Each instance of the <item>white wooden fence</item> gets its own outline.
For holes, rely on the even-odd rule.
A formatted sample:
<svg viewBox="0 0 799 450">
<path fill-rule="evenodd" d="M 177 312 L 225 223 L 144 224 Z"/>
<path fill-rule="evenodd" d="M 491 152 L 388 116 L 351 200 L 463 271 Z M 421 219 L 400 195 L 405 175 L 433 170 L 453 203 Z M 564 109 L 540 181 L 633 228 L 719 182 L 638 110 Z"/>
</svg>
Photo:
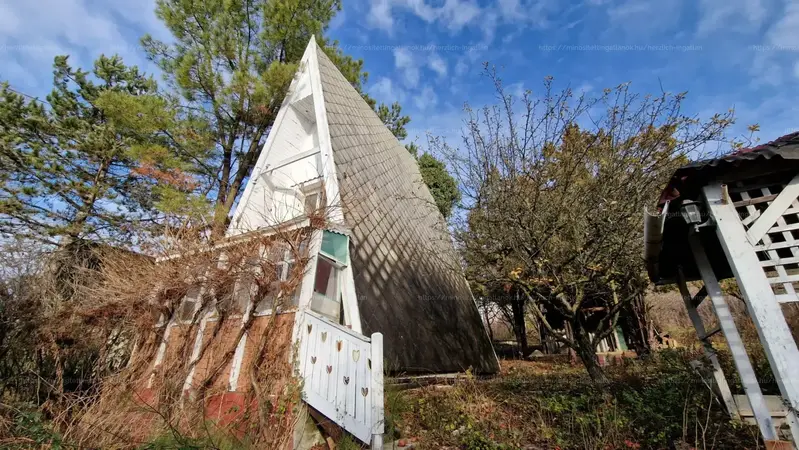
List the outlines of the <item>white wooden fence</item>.
<svg viewBox="0 0 799 450">
<path fill-rule="evenodd" d="M 383 357 L 383 338 L 381 333 L 374 333 L 370 338 L 359 334 L 316 313 L 307 310 L 297 317 L 300 336 L 298 369 L 303 381 L 303 391 L 305 402 L 365 443 L 371 443 L 373 448 L 381 448 L 384 428 Z"/>
</svg>

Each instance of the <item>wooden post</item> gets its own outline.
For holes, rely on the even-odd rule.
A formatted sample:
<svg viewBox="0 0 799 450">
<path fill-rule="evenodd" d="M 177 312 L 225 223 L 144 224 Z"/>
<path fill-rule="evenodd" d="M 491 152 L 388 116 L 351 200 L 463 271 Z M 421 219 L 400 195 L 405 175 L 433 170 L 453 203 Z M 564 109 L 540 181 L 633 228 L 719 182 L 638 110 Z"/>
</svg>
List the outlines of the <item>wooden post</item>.
<svg viewBox="0 0 799 450">
<path fill-rule="evenodd" d="M 747 354 L 743 343 L 721 289 L 704 250 L 696 234 L 690 233 L 689 240 L 696 263 L 705 284 L 706 292 L 712 303 L 721 328 L 727 341 L 743 386 L 759 428 L 764 440 L 777 440 L 776 430 L 769 410 L 767 406 L 752 366 Z"/>
<path fill-rule="evenodd" d="M 374 332 L 371 336 L 371 386 L 372 396 L 371 401 L 372 415 L 372 437 L 371 448 L 375 450 L 383 449 L 383 434 L 385 430 L 384 403 L 384 375 L 383 346 L 383 334 Z"/>
<path fill-rule="evenodd" d="M 743 295 L 750 315 L 757 329 L 758 334 L 783 398 L 794 412 L 799 406 L 799 351 L 785 320 L 779 303 L 766 276 L 737 212 L 732 204 L 722 204 L 722 188 L 719 183 L 702 188 L 711 217 L 715 220 L 717 235 Z M 795 443 L 799 441 L 799 426 L 796 422 L 795 414 L 789 413 L 788 420 Z M 797 182 L 796 177 L 789 186 Z"/>
<path fill-rule="evenodd" d="M 693 298 L 688 289 L 682 269 L 682 267 L 678 267 L 677 278 L 678 276 L 678 286 L 690 319 L 696 331 L 698 337 L 703 346 L 704 352 L 707 357 L 710 361 L 713 368 L 713 376 L 717 387 L 722 398 L 731 417 L 736 420 L 740 419 L 739 413 L 730 389 L 721 367 L 716 353 L 708 339 L 704 325 L 693 301 Z M 749 363 L 748 356 L 745 363 Z M 756 391 L 760 392 L 759 386 Z M 737 334 L 737 328 L 734 333 Z"/>
</svg>

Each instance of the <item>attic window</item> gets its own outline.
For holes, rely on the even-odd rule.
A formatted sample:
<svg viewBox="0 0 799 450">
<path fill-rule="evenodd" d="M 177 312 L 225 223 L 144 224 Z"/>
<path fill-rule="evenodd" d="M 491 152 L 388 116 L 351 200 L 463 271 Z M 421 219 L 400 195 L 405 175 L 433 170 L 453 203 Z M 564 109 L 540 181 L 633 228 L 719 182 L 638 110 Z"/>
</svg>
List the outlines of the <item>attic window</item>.
<svg viewBox="0 0 799 450">
<path fill-rule="evenodd" d="M 312 193 L 305 194 L 304 204 L 305 214 L 310 215 L 316 212 L 319 207 L 319 201 L 320 195 L 317 191 Z"/>
</svg>

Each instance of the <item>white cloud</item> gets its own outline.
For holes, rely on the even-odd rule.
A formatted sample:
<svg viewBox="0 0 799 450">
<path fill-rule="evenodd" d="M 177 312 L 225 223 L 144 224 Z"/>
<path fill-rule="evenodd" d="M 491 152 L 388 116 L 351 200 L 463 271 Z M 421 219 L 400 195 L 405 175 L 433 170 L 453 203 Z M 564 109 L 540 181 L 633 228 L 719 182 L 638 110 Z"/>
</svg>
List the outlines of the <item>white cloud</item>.
<svg viewBox="0 0 799 450">
<path fill-rule="evenodd" d="M 784 11 L 780 17 L 782 18 L 768 31 L 766 36 L 769 44 L 784 49 L 790 48 L 795 51 L 796 47 L 799 42 L 799 3 L 788 0 Z"/>
<path fill-rule="evenodd" d="M 329 24 L 329 30 L 336 30 L 344 24 L 346 20 L 346 11 L 342 10 L 335 15 Z"/>
<path fill-rule="evenodd" d="M 391 8 L 392 8 L 390 0 L 377 0 L 372 3 L 367 18 L 367 23 L 374 28 L 380 28 L 389 31 L 393 28 L 393 20 Z"/>
<path fill-rule="evenodd" d="M 442 58 L 435 52 L 431 52 L 428 62 L 429 67 L 441 77 L 445 76 L 447 75 L 448 67 L 446 61 Z"/>
<path fill-rule="evenodd" d="M 479 16 L 481 11 L 480 7 L 474 1 L 454 0 L 446 0 L 445 4 L 439 11 L 439 19 L 452 31 L 457 31 L 469 24 Z"/>
<path fill-rule="evenodd" d="M 499 9 L 501 13 L 504 17 L 511 18 L 520 18 L 524 16 L 519 0 L 499 0 L 498 3 Z"/>
<path fill-rule="evenodd" d="M 789 2 L 779 16 L 779 20 L 766 32 L 762 46 L 753 47 L 754 51 L 751 59 L 749 72 L 752 76 L 752 87 L 769 86 L 780 86 L 790 79 L 790 72 L 795 70 L 796 65 L 799 61 L 799 49 L 797 45 L 799 41 L 799 3 Z"/>
<path fill-rule="evenodd" d="M 505 87 L 505 92 L 510 94 L 514 96 L 517 100 L 522 98 L 525 92 L 525 87 L 523 82 L 519 82 L 510 84 Z"/>
<path fill-rule="evenodd" d="M 409 138 L 417 142 L 422 151 L 429 151 L 427 137 L 429 136 L 442 138 L 447 142 L 457 146 L 465 129 L 464 116 L 461 108 L 446 104 L 442 104 L 437 107 L 434 114 L 429 111 L 425 114 L 414 114 L 413 119 L 407 128 Z"/>
<path fill-rule="evenodd" d="M 51 68 L 54 56 L 61 54 L 69 54 L 72 65 L 86 69 L 90 69 L 93 61 L 101 54 L 119 54 L 127 64 L 135 64 L 151 73 L 155 68 L 146 58 L 138 43 L 140 36 L 148 32 L 158 37 L 169 36 L 154 14 L 154 1 L 132 2 L 117 0 L 95 4 L 85 0 L 41 0 L 36 2 L 26 1 L 15 1 L 0 3 L 0 28 L 3 32 L 0 36 L 0 67 L 19 66 L 12 71 L 7 69 L 9 81 L 20 86 L 38 84 L 49 87 Z M 22 73 L 36 74 L 37 83 L 15 76 Z"/>
<path fill-rule="evenodd" d="M 469 66 L 463 59 L 459 59 L 455 66 L 455 74 L 459 76 L 465 74 L 468 70 Z"/>
<path fill-rule="evenodd" d="M 495 12 L 491 11 L 487 11 L 481 19 L 480 24 L 480 28 L 483 33 L 484 41 L 486 43 L 490 43 L 493 41 L 499 22 L 499 15 Z"/>
<path fill-rule="evenodd" d="M 732 31 L 745 32 L 756 31 L 766 18 L 768 12 L 765 0 L 700 0 L 699 4 L 700 12 L 700 18 L 697 31 L 699 35 L 705 35 L 718 30 L 723 30 L 726 34 Z"/>
<path fill-rule="evenodd" d="M 9 5 L 0 4 L 0 29 L 2 29 L 5 34 L 12 34 L 16 32 L 19 28 L 20 20 L 11 6 Z"/>
<path fill-rule="evenodd" d="M 679 24 L 680 15 L 683 6 L 682 2 L 676 1 L 650 0 L 625 0 L 609 8 L 607 12 L 611 25 L 614 27 L 636 36 L 642 36 L 651 35 L 671 28 Z"/>
<path fill-rule="evenodd" d="M 420 72 L 418 64 L 410 50 L 404 47 L 399 47 L 394 49 L 394 55 L 395 65 L 400 71 L 402 73 L 404 84 L 408 87 L 412 88 L 417 86 L 420 78 Z"/>
<path fill-rule="evenodd" d="M 575 93 L 579 96 L 581 94 L 586 94 L 590 92 L 594 89 L 593 85 L 587 82 L 584 82 L 575 89 Z"/>
<path fill-rule="evenodd" d="M 555 3 L 550 0 L 501 0 L 496 4 L 482 8 L 476 0 L 446 0 L 441 4 L 434 6 L 426 0 L 375 0 L 370 6 L 367 23 L 374 28 L 381 28 L 391 33 L 395 20 L 394 14 L 395 10 L 409 13 L 430 24 L 435 23 L 446 28 L 452 32 L 457 32 L 468 26 L 475 26 L 481 28 L 488 41 L 492 39 L 497 26 L 502 20 L 506 23 L 529 23 L 540 25 L 547 23 L 544 13 L 549 11 Z"/>
<path fill-rule="evenodd" d="M 406 97 L 405 91 L 399 87 L 394 85 L 391 79 L 382 76 L 376 83 L 369 88 L 369 92 L 378 100 L 384 103 L 390 104 L 396 101 L 401 103 L 405 101 Z"/>
<path fill-rule="evenodd" d="M 414 103 L 417 108 L 422 111 L 434 108 L 438 103 L 438 97 L 435 91 L 429 86 L 425 86 L 421 92 L 413 98 Z"/>
</svg>

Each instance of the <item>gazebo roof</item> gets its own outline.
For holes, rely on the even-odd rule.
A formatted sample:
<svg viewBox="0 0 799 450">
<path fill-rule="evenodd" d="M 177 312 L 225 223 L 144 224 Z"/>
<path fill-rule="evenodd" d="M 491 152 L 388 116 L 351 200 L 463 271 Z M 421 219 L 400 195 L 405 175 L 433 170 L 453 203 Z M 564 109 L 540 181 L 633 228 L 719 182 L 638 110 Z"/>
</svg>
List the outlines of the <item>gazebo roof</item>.
<svg viewBox="0 0 799 450">
<path fill-rule="evenodd" d="M 795 174 L 799 166 L 799 132 L 794 132 L 762 145 L 738 150 L 722 157 L 693 162 L 677 169 L 662 192 L 658 204 L 658 209 L 662 211 L 668 202 L 668 212 L 663 219 L 662 242 L 658 249 L 654 250 L 647 245 L 646 264 L 650 279 L 657 284 L 670 284 L 676 281 L 677 268 L 681 266 L 688 281 L 701 279 L 695 264 L 688 242 L 689 226 L 678 212 L 685 201 L 702 201 L 702 187 L 715 182 L 733 184 L 738 181 L 760 178 L 777 180 L 785 173 Z M 713 227 L 700 228 L 699 236 L 718 279 L 732 277 L 732 272 L 724 254 Z M 708 214 L 703 209 L 702 218 Z"/>
<path fill-rule="evenodd" d="M 778 169 L 781 160 L 799 160 L 799 132 L 794 132 L 767 143 L 753 147 L 741 149 L 721 157 L 692 162 L 679 168 L 671 178 L 668 184 L 661 194 L 658 207 L 662 207 L 666 201 L 672 201 L 680 197 L 696 198 L 699 189 L 710 181 L 727 175 L 733 172 L 744 171 L 755 165 L 768 165 Z"/>
</svg>

